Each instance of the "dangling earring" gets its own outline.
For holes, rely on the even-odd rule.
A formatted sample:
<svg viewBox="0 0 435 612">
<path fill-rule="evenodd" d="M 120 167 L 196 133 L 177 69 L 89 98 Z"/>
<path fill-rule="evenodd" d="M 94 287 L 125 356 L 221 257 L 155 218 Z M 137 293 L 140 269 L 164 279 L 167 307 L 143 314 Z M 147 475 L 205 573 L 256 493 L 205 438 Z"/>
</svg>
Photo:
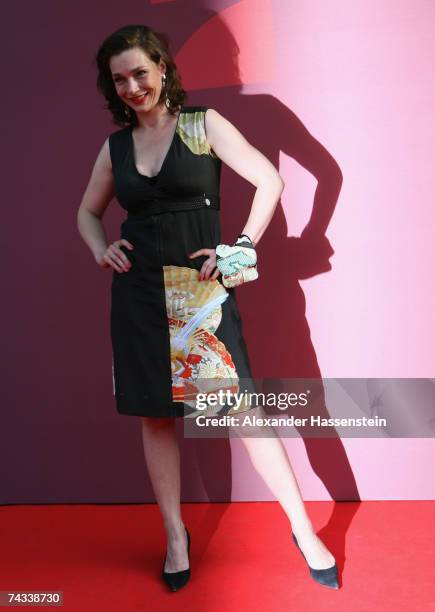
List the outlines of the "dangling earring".
<svg viewBox="0 0 435 612">
<path fill-rule="evenodd" d="M 126 117 L 127 120 L 130 120 L 131 118 L 131 110 L 129 106 L 124 104 L 124 113 Z"/>
<path fill-rule="evenodd" d="M 162 88 L 164 88 L 165 87 L 167 83 L 166 82 L 166 74 L 163 74 L 162 77 Z M 167 108 L 170 108 L 170 101 L 167 95 L 165 98 L 165 104 Z"/>
</svg>

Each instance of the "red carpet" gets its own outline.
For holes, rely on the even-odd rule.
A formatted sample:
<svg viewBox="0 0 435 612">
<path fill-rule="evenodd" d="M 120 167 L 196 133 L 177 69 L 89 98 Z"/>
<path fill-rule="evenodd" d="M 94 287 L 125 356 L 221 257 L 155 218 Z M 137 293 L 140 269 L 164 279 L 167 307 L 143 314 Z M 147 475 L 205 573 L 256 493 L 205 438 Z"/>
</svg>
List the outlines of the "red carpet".
<svg viewBox="0 0 435 612">
<path fill-rule="evenodd" d="M 127 612 L 137 610 L 165 610 L 217 612 L 260 611 L 265 612 L 325 610 L 344 611 L 420 611 L 435 610 L 434 568 L 435 562 L 434 501 L 383 501 L 355 503 L 307 502 L 308 510 L 316 529 L 335 556 L 340 569 L 341 588 L 337 592 L 320 586 L 310 578 L 305 562 L 291 540 L 288 520 L 277 503 L 183 504 L 183 518 L 192 535 L 191 554 L 192 578 L 186 587 L 177 593 L 167 592 L 160 578 L 165 540 L 157 505 L 95 505 L 1 506 L 1 546 L 0 591 L 60 590 L 64 593 L 64 610 L 82 612 Z"/>
</svg>

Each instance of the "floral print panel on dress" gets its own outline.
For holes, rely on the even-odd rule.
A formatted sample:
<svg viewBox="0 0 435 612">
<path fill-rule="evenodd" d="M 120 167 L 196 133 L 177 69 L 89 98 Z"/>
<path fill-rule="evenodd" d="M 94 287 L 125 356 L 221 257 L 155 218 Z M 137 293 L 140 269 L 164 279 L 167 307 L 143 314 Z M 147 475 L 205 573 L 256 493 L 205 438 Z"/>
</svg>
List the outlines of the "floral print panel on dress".
<svg viewBox="0 0 435 612">
<path fill-rule="evenodd" d="M 205 154 L 215 158 L 217 157 L 207 141 L 205 127 L 205 115 L 206 111 L 197 111 L 190 113 L 184 113 L 182 112 L 178 119 L 177 130 L 178 135 L 191 152 L 198 155 Z"/>
<path fill-rule="evenodd" d="M 173 401 L 183 402 L 194 407 L 196 393 L 215 393 L 220 389 L 237 392 L 239 378 L 231 356 L 224 344 L 214 334 L 220 323 L 222 318 L 221 304 L 229 297 L 226 289 L 216 280 L 199 280 L 199 271 L 192 268 L 177 266 L 163 266 L 167 314 L 170 333 L 170 342 Z"/>
</svg>

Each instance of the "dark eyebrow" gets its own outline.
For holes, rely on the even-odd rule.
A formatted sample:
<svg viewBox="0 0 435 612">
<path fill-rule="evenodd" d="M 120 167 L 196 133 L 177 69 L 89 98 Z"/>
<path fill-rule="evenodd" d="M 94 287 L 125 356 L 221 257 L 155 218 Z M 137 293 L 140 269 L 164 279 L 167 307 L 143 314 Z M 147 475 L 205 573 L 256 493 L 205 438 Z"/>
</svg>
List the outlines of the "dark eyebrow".
<svg viewBox="0 0 435 612">
<path fill-rule="evenodd" d="M 132 73 L 140 69 L 147 68 L 144 66 L 138 66 L 130 71 L 130 73 Z M 113 72 L 112 77 L 122 76 L 122 75 L 118 73 L 114 73 Z"/>
</svg>

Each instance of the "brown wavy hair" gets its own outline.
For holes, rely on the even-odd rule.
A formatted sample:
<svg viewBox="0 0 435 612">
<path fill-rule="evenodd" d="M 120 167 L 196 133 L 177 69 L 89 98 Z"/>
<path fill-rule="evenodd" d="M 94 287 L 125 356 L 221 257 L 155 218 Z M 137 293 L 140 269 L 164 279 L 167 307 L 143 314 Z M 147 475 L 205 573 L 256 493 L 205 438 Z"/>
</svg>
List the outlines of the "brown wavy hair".
<svg viewBox="0 0 435 612">
<path fill-rule="evenodd" d="M 127 125 L 138 126 L 136 113 L 131 108 L 128 117 L 125 112 L 125 106 L 117 94 L 111 73 L 109 62 L 112 56 L 129 49 L 138 47 L 144 51 L 152 61 L 158 64 L 161 58 L 166 63 L 166 84 L 162 89 L 158 104 L 167 102 L 168 111 L 173 115 L 184 103 L 188 93 L 182 88 L 181 79 L 169 50 L 169 39 L 166 34 L 155 31 L 145 25 L 129 25 L 121 28 L 109 35 L 100 46 L 95 59 L 98 68 L 97 87 L 104 96 L 107 102 L 106 108 L 112 113 L 113 123 L 122 127 Z"/>
</svg>

